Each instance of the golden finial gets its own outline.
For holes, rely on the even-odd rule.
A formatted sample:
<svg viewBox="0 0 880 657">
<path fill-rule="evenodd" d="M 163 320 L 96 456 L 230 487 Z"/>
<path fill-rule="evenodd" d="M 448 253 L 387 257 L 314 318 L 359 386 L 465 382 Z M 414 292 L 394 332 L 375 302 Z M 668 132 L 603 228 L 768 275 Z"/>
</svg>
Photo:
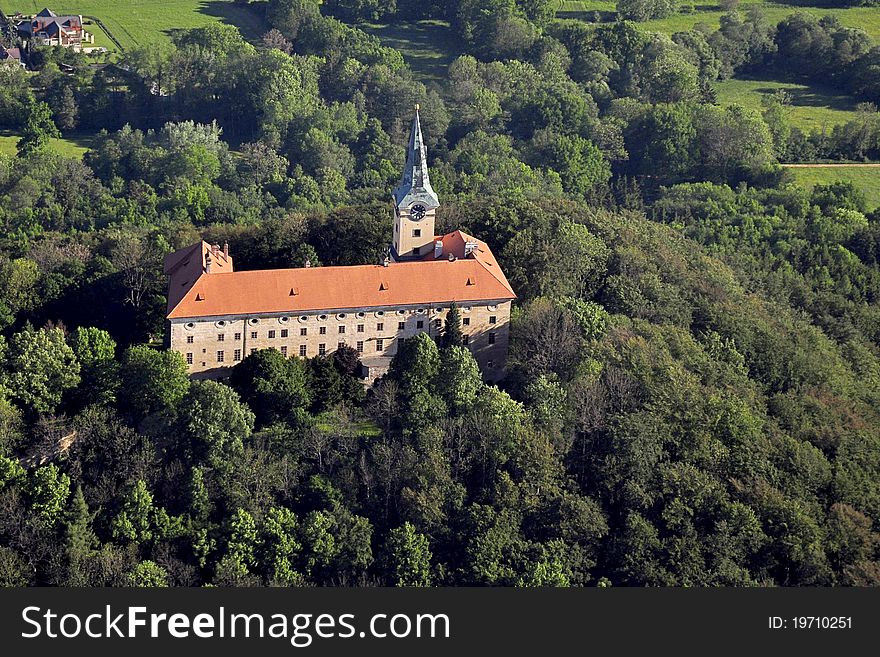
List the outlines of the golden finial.
<svg viewBox="0 0 880 657">
<path fill-rule="evenodd" d="M 414 105 L 415 111 L 419 111 L 420 109 L 420 105 L 417 103 Z"/>
</svg>

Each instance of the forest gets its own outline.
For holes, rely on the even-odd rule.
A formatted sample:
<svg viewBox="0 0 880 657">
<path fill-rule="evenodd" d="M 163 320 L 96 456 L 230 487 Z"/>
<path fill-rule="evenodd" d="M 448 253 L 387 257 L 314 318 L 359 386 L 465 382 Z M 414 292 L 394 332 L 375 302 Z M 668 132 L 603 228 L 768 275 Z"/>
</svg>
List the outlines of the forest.
<svg viewBox="0 0 880 657">
<path fill-rule="evenodd" d="M 880 213 L 852 182 L 799 185 L 782 163 L 807 161 L 880 162 L 880 48 L 865 31 L 792 9 L 780 22 L 769 21 L 758 6 L 729 3 L 717 29 L 706 25 L 668 35 L 643 29 L 640 22 L 672 10 L 661 0 L 620 0 L 614 21 L 557 19 L 551 0 L 273 0 L 249 4 L 265 15 L 266 33 L 248 42 L 235 26 L 219 23 L 173 33 L 169 47 L 137 46 L 106 62 L 63 49 L 36 48 L 31 70 L 0 64 L 0 129 L 18 135 L 15 151 L 0 158 L 0 586 L 874 586 L 880 579 Z M 304 360 L 267 349 L 248 356 L 225 382 L 190 380 L 182 356 L 163 349 L 166 303 L 162 257 L 199 240 L 230 244 L 238 269 L 377 263 L 391 237 L 390 191 L 401 174 L 407 128 L 419 103 L 433 184 L 440 198 L 437 233 L 460 228 L 489 242 L 516 293 L 507 376 L 496 386 L 484 382 L 452 312 L 439 341 L 422 335 L 405 342 L 386 376 L 367 390 L 357 377 L 358 354 L 350 348 Z M 822 131 L 791 125 L 782 93 L 755 109 L 718 103 L 716 82 L 756 73 L 833 86 L 859 103 L 851 119 Z M 422 79 L 401 55 L 361 27 L 375 21 L 448 21 L 462 47 L 440 82 Z M 55 151 L 52 140 L 84 130 L 95 133 L 82 159 Z"/>
</svg>

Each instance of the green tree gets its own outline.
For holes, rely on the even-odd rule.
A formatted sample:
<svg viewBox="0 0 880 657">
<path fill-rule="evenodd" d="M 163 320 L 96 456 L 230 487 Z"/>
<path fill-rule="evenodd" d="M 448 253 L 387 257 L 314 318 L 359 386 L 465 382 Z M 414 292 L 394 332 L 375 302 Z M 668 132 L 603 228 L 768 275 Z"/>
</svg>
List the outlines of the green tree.
<svg viewBox="0 0 880 657">
<path fill-rule="evenodd" d="M 459 309 L 457 304 L 453 302 L 450 307 L 446 317 L 444 330 L 441 343 L 443 347 L 460 346 L 463 344 L 463 338 L 461 326 L 461 318 Z"/>
<path fill-rule="evenodd" d="M 395 587 L 428 587 L 432 584 L 431 563 L 432 555 L 427 537 L 417 532 L 415 527 L 411 523 L 407 522 L 401 526 L 390 531 L 385 547 L 384 558 L 384 565 L 390 581 Z"/>
<path fill-rule="evenodd" d="M 35 412 L 46 413 L 54 411 L 61 402 L 64 392 L 80 384 L 80 366 L 61 329 L 55 328 L 36 330 L 28 328 L 12 336 L 6 355 L 5 371 L 1 382 L 10 390 L 10 395 Z"/>
<path fill-rule="evenodd" d="M 244 447 L 244 441 L 250 436 L 254 423 L 254 414 L 240 399 L 237 393 L 227 385 L 212 381 L 196 381 L 191 384 L 189 391 L 180 402 L 176 425 L 178 435 L 182 440 L 185 454 L 196 463 L 203 463 L 220 472 L 230 471 L 241 457 Z"/>
<path fill-rule="evenodd" d="M 461 414 L 467 411 L 473 404 L 483 384 L 479 367 L 468 347 L 458 346 L 450 346 L 441 351 L 441 360 L 436 383 L 437 390 L 446 403 L 447 407 L 455 414 Z"/>
<path fill-rule="evenodd" d="M 78 486 L 71 500 L 68 508 L 64 533 L 64 544 L 67 562 L 67 577 L 64 585 L 71 586 L 87 586 L 89 583 L 85 566 L 100 544 L 92 526 L 95 514 L 90 512 L 82 491 L 82 487 Z"/>
<path fill-rule="evenodd" d="M 134 345 L 123 353 L 120 376 L 122 382 L 119 393 L 120 405 L 133 414 L 136 419 L 140 420 L 152 413 L 176 407 L 186 394 L 190 385 L 186 364 L 181 354 L 168 350 L 157 350 L 143 345 Z"/>
<path fill-rule="evenodd" d="M 166 570 L 162 567 L 151 560 L 146 560 L 139 563 L 126 577 L 126 585 L 131 587 L 144 588 L 159 588 L 168 587 L 170 579 Z"/>
<path fill-rule="evenodd" d="M 296 410 L 309 406 L 311 401 L 305 362 L 295 358 L 287 359 L 276 349 L 263 349 L 249 355 L 233 369 L 230 382 L 255 414 L 258 425 L 264 425 L 286 417 Z"/>
<path fill-rule="evenodd" d="M 80 365 L 82 382 L 77 391 L 77 396 L 87 403 L 108 403 L 114 401 L 119 384 L 118 373 L 118 365 L 115 359 L 116 343 L 107 331 L 92 327 L 78 327 L 69 338 L 69 342 Z"/>
<path fill-rule="evenodd" d="M 43 102 L 36 102 L 29 108 L 27 121 L 17 147 L 18 157 L 24 157 L 43 152 L 49 144 L 50 138 L 60 138 L 61 134 L 52 119 L 52 114 L 50 106 Z"/>
<path fill-rule="evenodd" d="M 61 471 L 54 463 L 38 468 L 32 475 L 28 489 L 31 509 L 47 526 L 54 527 L 63 520 L 64 512 L 70 493 L 71 480 L 69 476 Z"/>
</svg>

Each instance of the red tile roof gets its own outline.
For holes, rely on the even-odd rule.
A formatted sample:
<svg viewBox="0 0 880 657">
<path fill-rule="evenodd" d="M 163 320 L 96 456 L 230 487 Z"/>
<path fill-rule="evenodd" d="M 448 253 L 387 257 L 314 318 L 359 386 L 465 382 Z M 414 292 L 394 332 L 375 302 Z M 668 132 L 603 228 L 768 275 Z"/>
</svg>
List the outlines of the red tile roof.
<svg viewBox="0 0 880 657">
<path fill-rule="evenodd" d="M 231 259 L 222 269 L 217 267 L 218 258 L 212 258 L 212 273 L 205 273 L 205 256 L 211 247 L 204 242 L 173 253 L 165 258 L 165 272 L 170 275 L 168 319 L 229 315 L 245 315 L 269 313 L 296 313 L 310 311 L 408 305 L 475 302 L 514 299 L 515 295 L 486 244 L 479 241 L 478 251 L 466 258 L 458 257 L 458 245 L 463 256 L 465 242 L 473 238 L 457 231 L 439 238 L 449 245 L 440 259 L 393 263 L 386 267 L 378 265 L 339 266 L 233 272 Z M 452 262 L 448 258 L 449 251 L 457 256 Z"/>
</svg>

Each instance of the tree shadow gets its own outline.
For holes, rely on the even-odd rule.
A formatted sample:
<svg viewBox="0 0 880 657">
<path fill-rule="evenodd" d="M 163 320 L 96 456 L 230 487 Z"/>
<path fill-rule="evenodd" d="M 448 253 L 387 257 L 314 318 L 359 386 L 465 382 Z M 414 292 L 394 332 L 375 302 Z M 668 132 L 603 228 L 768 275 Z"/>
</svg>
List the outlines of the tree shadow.
<svg viewBox="0 0 880 657">
<path fill-rule="evenodd" d="M 239 4 L 228 0 L 205 0 L 199 4 L 198 13 L 219 19 L 220 23 L 237 27 L 246 41 L 257 42 L 269 29 L 265 21 L 264 10 L 264 3 Z M 167 31 L 170 36 L 185 31 L 181 29 L 172 29 Z"/>
</svg>

